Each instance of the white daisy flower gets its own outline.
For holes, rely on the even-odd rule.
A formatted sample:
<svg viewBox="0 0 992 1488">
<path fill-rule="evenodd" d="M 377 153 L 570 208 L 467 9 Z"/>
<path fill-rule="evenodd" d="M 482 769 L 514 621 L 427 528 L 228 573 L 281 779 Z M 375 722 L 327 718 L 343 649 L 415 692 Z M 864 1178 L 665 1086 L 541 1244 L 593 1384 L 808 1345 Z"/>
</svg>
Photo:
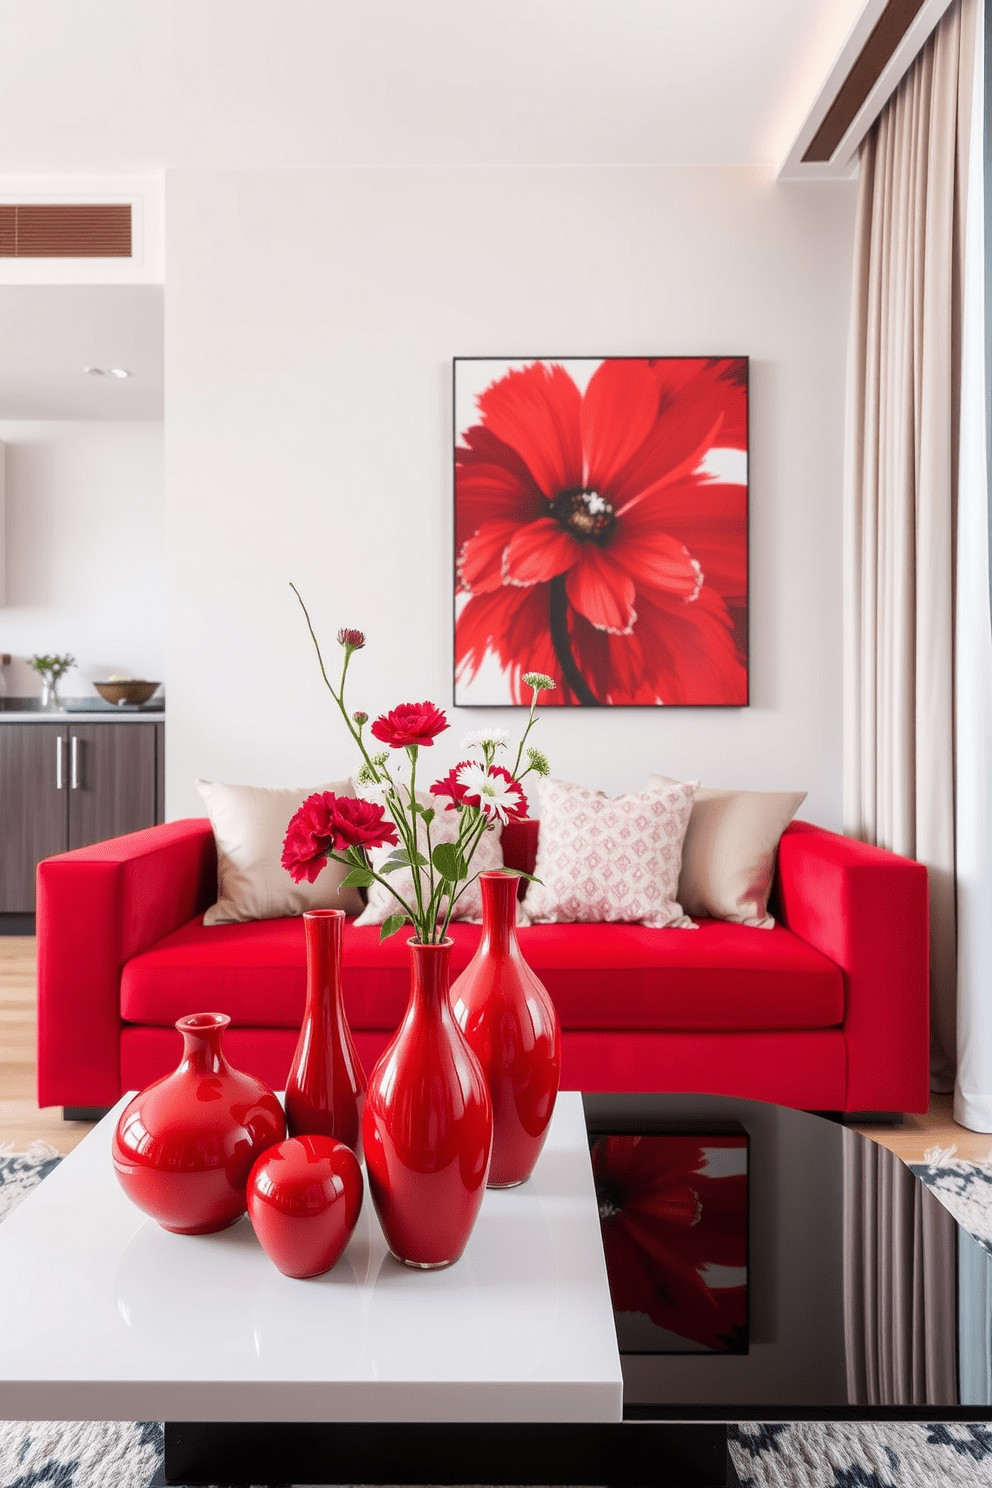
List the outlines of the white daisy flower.
<svg viewBox="0 0 992 1488">
<path fill-rule="evenodd" d="M 469 750 L 475 748 L 482 748 L 487 745 L 491 746 L 496 749 L 506 748 L 510 738 L 509 731 L 497 728 L 487 728 L 468 733 L 461 742 L 461 750 Z"/>
<path fill-rule="evenodd" d="M 487 818 L 499 820 L 503 825 L 512 817 L 520 817 L 523 794 L 519 785 L 507 772 L 492 773 L 482 765 L 475 763 L 466 763 L 458 770 L 457 781 L 465 790 L 464 804 L 479 808 Z"/>
</svg>

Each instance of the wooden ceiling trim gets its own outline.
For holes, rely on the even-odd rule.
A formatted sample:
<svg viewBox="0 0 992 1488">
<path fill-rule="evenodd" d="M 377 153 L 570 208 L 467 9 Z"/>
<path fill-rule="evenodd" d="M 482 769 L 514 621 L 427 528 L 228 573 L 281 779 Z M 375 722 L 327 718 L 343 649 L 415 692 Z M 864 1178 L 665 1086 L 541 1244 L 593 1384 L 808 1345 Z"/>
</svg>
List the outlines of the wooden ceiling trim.
<svg viewBox="0 0 992 1488">
<path fill-rule="evenodd" d="M 847 75 L 828 111 L 802 157 L 803 163 L 824 163 L 829 162 L 924 4 L 926 0 L 889 0 Z"/>
<path fill-rule="evenodd" d="M 35 204 L 0 205 L 0 257 L 89 258 L 130 258 L 132 254 L 131 204 Z"/>
</svg>

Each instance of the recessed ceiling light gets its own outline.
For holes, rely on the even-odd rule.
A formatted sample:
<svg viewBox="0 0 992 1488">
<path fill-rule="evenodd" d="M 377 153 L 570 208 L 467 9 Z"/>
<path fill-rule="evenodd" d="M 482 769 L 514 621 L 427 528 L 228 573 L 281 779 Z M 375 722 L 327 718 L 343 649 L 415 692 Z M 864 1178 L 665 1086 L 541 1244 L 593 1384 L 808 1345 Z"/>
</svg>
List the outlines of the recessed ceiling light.
<svg viewBox="0 0 992 1488">
<path fill-rule="evenodd" d="M 96 366 L 89 366 L 84 368 L 84 372 L 88 375 L 96 377 L 102 377 L 107 376 L 119 379 L 127 379 L 132 375 L 130 371 L 121 367 L 116 367 L 104 368 Z"/>
<path fill-rule="evenodd" d="M 130 377 L 131 375 L 130 371 L 120 367 L 113 367 L 108 369 L 108 375 L 120 379 L 125 379 Z"/>
</svg>

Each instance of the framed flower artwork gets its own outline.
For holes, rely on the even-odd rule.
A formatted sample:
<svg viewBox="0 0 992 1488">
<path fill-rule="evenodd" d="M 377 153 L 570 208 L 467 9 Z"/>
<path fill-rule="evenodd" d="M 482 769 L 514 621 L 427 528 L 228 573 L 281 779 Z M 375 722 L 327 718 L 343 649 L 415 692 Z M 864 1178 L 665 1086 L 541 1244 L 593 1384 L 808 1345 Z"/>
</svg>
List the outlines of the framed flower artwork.
<svg viewBox="0 0 992 1488">
<path fill-rule="evenodd" d="M 555 679 L 549 706 L 746 706 L 748 702 L 748 359 L 744 357 L 518 359 L 456 358 L 454 362 L 455 629 L 454 700 L 457 706 L 521 705 L 525 700 L 522 673 L 538 668 Z"/>
<path fill-rule="evenodd" d="M 748 1134 L 737 1125 L 726 1131 L 590 1133 L 591 1157 L 620 1353 L 747 1353 L 749 1348 L 748 1269 Z"/>
</svg>

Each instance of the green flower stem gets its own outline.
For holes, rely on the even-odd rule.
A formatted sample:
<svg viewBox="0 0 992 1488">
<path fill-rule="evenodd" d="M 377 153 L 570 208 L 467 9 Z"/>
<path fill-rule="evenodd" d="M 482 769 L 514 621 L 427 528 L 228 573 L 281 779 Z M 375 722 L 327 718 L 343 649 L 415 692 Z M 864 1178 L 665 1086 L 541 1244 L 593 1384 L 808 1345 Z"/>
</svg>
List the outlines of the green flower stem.
<svg viewBox="0 0 992 1488">
<path fill-rule="evenodd" d="M 410 835 L 412 846 L 408 850 L 412 861 L 418 854 L 416 825 L 417 821 L 416 802 L 416 777 L 417 759 L 419 751 L 417 745 L 409 745 L 406 750 L 410 763 L 410 776 L 408 788 L 410 803 Z M 410 862 L 419 916 L 423 919 L 424 911 L 421 875 L 414 862 Z M 421 921 L 418 921 L 418 930 L 421 930 Z"/>
<path fill-rule="evenodd" d="M 488 820 L 483 812 L 479 811 L 479 821 L 470 821 L 466 832 L 464 820 L 469 809 L 463 809 L 459 835 L 459 850 L 469 866 L 485 832 L 488 828 Z M 479 872 L 468 878 L 458 892 L 450 891 L 448 907 L 442 928 L 442 938 L 446 935 L 455 904 L 466 890 L 479 876 Z"/>
<path fill-rule="evenodd" d="M 344 696 L 345 681 L 352 652 L 352 648 L 346 646 L 339 693 L 335 690 L 327 675 L 320 647 L 305 604 L 295 585 L 291 581 L 290 585 L 303 611 L 309 632 L 314 646 L 324 683 L 338 707 L 349 733 L 361 752 L 362 758 L 372 772 L 374 781 L 380 784 L 380 773 L 374 765 L 363 740 L 361 732 L 354 724 L 345 707 Z M 382 769 L 382 774 L 392 788 L 393 783 L 388 770 Z"/>
<path fill-rule="evenodd" d="M 528 716 L 528 720 L 519 743 L 518 751 L 512 773 L 515 779 L 519 780 L 523 778 L 518 773 L 523 756 L 527 738 L 536 720 L 535 716 L 538 694 L 536 689 L 532 689 L 532 699 Z"/>
<path fill-rule="evenodd" d="M 445 890 L 445 880 L 436 880 L 433 863 L 433 844 L 431 830 L 431 822 L 426 822 L 425 827 L 427 849 L 426 854 L 430 867 L 431 891 L 428 914 L 432 925 L 436 927 Z"/>
<path fill-rule="evenodd" d="M 402 897 L 397 893 L 395 888 L 388 881 L 369 866 L 368 871 L 376 881 L 383 885 L 400 904 L 413 925 L 419 930 L 414 912 Z M 357 865 L 350 859 L 332 849 L 328 849 L 328 856 L 351 870 Z"/>
</svg>

